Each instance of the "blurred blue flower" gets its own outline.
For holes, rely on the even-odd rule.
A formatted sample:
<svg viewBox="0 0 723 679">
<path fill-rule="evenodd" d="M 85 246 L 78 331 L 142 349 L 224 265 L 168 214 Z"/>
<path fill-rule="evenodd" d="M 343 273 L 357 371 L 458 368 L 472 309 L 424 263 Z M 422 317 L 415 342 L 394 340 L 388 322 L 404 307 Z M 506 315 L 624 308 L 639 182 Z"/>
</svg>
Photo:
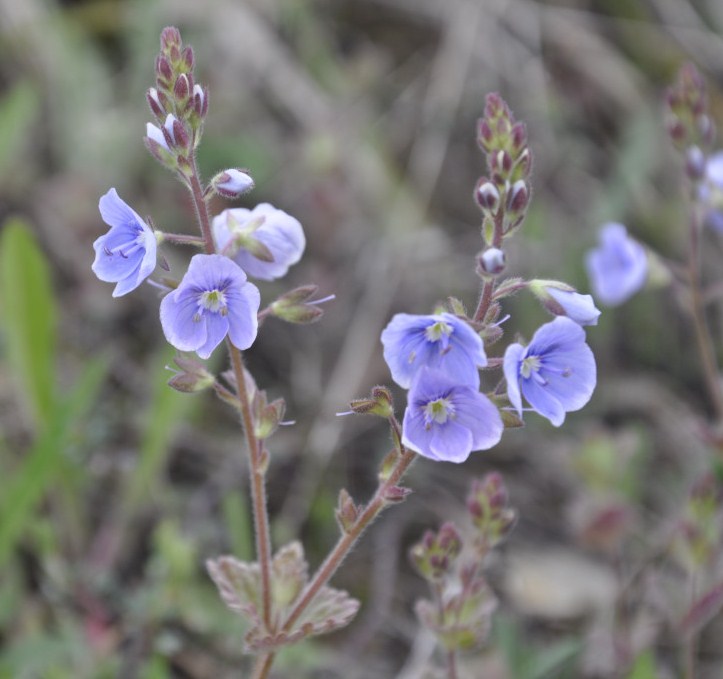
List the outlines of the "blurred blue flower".
<svg viewBox="0 0 723 679">
<path fill-rule="evenodd" d="M 596 366 L 593 353 L 585 342 L 585 332 L 577 323 L 565 317 L 558 317 L 537 330 L 528 347 L 515 343 L 508 346 L 504 358 L 504 370 L 509 400 L 520 416 L 522 415 L 521 393 L 535 411 L 549 420 L 555 426 L 560 426 L 565 418 L 565 413 L 581 409 L 589 400 L 596 386 Z"/>
<path fill-rule="evenodd" d="M 700 197 L 706 208 L 705 220 L 708 225 L 723 234 L 723 152 L 719 152 L 709 157 L 705 166 L 704 177 L 700 187 Z"/>
<path fill-rule="evenodd" d="M 464 462 L 473 450 L 486 450 L 497 444 L 502 436 L 504 427 L 498 410 L 489 399 L 472 386 L 459 384 L 454 378 L 439 370 L 422 367 L 415 378 L 408 395 L 408 403 L 403 422 L 403 444 L 410 449 L 433 460 L 454 462 Z"/>
<path fill-rule="evenodd" d="M 293 217 L 267 203 L 261 203 L 252 210 L 238 208 L 225 210 L 213 219 L 213 231 L 217 249 L 227 254 L 250 276 L 263 280 L 272 280 L 285 276 L 289 267 L 299 261 L 305 248 L 305 236 L 300 223 Z"/>
<path fill-rule="evenodd" d="M 617 223 L 607 223 L 601 229 L 599 235 L 600 246 L 588 252 L 585 263 L 595 298 L 609 306 L 615 306 L 621 304 L 642 288 L 645 283 L 648 272 L 648 261 L 646 252 L 642 245 L 628 236 L 625 226 Z"/>
<path fill-rule="evenodd" d="M 257 315 L 260 303 L 259 289 L 248 281 L 245 274 L 232 260 L 220 255 L 197 254 L 191 260 L 188 270 L 179 286 L 162 300 L 160 307 L 161 322 L 167 341 L 180 351 L 196 351 L 201 358 L 207 359 L 228 334 L 233 345 L 240 349 L 247 349 L 255 340 L 258 326 Z"/>
<path fill-rule="evenodd" d="M 112 295 L 117 298 L 135 289 L 154 271 L 156 264 L 157 241 L 154 232 L 140 217 L 137 213 L 120 198 L 113 187 L 99 199 L 99 209 L 104 222 L 111 227 L 108 233 L 98 238 L 93 245 L 96 255 L 91 269 L 101 281 L 117 283 Z"/>
</svg>

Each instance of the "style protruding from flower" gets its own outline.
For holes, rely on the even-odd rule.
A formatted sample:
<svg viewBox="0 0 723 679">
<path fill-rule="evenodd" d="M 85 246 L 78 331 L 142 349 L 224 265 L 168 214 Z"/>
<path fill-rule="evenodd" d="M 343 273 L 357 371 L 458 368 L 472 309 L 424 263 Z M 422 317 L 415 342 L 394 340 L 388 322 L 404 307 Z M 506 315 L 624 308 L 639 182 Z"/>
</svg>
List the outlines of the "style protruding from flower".
<svg viewBox="0 0 723 679">
<path fill-rule="evenodd" d="M 581 409 L 590 399 L 596 385 L 596 366 L 593 354 L 585 340 L 585 332 L 578 324 L 566 317 L 558 317 L 537 330 L 527 347 L 517 343 L 508 346 L 504 356 L 504 372 L 507 384 L 508 398 L 520 417 L 522 416 L 522 394 L 534 410 L 547 419 L 555 426 L 559 426 L 565 421 L 565 413 Z"/>
<path fill-rule="evenodd" d="M 305 248 L 305 236 L 300 223 L 295 218 L 267 203 L 261 203 L 251 210 L 244 208 L 237 208 L 225 210 L 213 219 L 213 232 L 218 250 L 233 259 L 249 276 L 262 280 L 274 280 L 284 276 L 287 272 L 289 267 L 299 261 Z"/>
<path fill-rule="evenodd" d="M 601 311 L 596 308 L 592 296 L 578 293 L 573 287 L 560 281 L 535 279 L 528 282 L 528 288 L 538 299 L 547 311 L 557 316 L 566 316 L 580 325 L 597 325 Z"/>
<path fill-rule="evenodd" d="M 409 388 L 416 374 L 425 366 L 443 371 L 458 383 L 478 388 L 480 383 L 478 369 L 487 366 L 487 359 L 481 338 L 466 322 L 449 313 L 431 315 L 396 314 L 381 334 L 381 340 L 384 346 L 384 357 L 389 367 L 394 381 L 403 388 Z"/>
<path fill-rule="evenodd" d="M 161 302 L 160 311 L 161 324 L 167 341 L 179 351 L 194 351 L 202 358 L 207 359 L 228 333 L 231 343 L 237 348 L 243 350 L 251 346 L 255 339 L 258 327 L 257 315 L 260 304 L 260 294 L 256 286 L 248 282 L 246 274 L 231 260 L 221 255 L 196 254 L 191 260 L 188 270 L 177 289 L 168 294 Z"/>
<path fill-rule="evenodd" d="M 588 252 L 585 261 L 593 292 L 597 300 L 609 306 L 615 306 L 623 303 L 644 286 L 648 273 L 648 257 L 643 246 L 628 236 L 625 226 L 618 223 L 607 223 L 601 229 L 599 235 L 600 246 Z"/>
<path fill-rule="evenodd" d="M 465 461 L 472 451 L 489 449 L 498 443 L 502 435 L 504 427 L 498 410 L 489 399 L 472 386 L 461 384 L 444 372 L 423 366 L 415 378 L 408 395 L 408 403 L 403 422 L 403 445 L 423 456 L 434 460 L 460 463 Z"/>
<path fill-rule="evenodd" d="M 98 238 L 93 245 L 96 254 L 92 269 L 101 281 L 118 283 L 112 293 L 115 298 L 124 295 L 138 287 L 156 268 L 157 242 L 153 231 L 132 208 L 121 199 L 113 187 L 99 200 L 99 209 L 104 222 L 111 227 L 108 233 Z"/>
</svg>

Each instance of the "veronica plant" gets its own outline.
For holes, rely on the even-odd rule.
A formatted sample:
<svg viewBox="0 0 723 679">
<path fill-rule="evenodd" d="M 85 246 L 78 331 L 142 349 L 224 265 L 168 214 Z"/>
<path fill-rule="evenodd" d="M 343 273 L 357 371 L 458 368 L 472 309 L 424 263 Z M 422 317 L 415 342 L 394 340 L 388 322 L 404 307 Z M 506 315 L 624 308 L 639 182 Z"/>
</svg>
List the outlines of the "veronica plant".
<svg viewBox="0 0 723 679">
<path fill-rule="evenodd" d="M 384 509 L 404 500 L 410 490 L 399 484 L 410 465 L 419 456 L 439 462 L 464 462 L 473 451 L 486 450 L 498 443 L 505 427 L 522 425 L 521 393 L 535 410 L 556 425 L 588 401 L 596 384 L 595 363 L 581 326 L 594 325 L 599 314 L 591 299 L 558 280 L 499 279 L 506 266 L 505 245 L 522 226 L 532 193 L 529 184 L 532 162 L 525 125 L 516 121 L 500 95 L 489 94 L 478 130 L 478 142 L 485 156 L 489 177 L 480 178 L 474 195 L 481 212 L 482 249 L 475 261 L 481 289 L 474 312 L 469 315 L 461 300 L 450 298 L 445 307 L 421 314 L 397 313 L 380 337 L 393 380 L 409 391 L 403 422 L 398 421 L 390 390 L 380 385 L 350 405 L 353 412 L 380 416 L 387 420 L 395 446 L 381 462 L 376 492 L 366 503 L 358 503 L 342 488 L 336 512 L 341 535 L 321 565 L 310 575 L 301 544 L 297 540 L 273 552 L 266 499 L 266 475 L 273 460 L 267 442 L 282 421 L 285 409 L 283 399 L 270 402 L 246 369 L 242 352 L 255 342 L 260 321 L 272 317 L 298 324 L 319 320 L 325 299 L 314 299 L 318 287 L 310 284 L 287 292 L 263 306 L 264 289 L 247 280 L 267 281 L 279 279 L 301 258 L 306 244 L 302 226 L 294 217 L 268 203 L 209 214 L 208 200 L 213 194 L 234 200 L 254 188 L 250 172 L 237 168 L 222 169 L 204 186 L 195 160 L 210 102 L 205 87 L 194 81 L 194 55 L 175 28 L 165 28 L 155 66 L 156 83 L 146 93 L 154 121 L 147 124 L 144 142 L 150 153 L 188 189 L 198 218 L 199 236 L 155 231 L 111 189 L 100 201 L 101 216 L 112 229 L 96 241 L 93 269 L 102 280 L 116 283 L 114 295 L 129 293 L 154 274 L 158 244 L 186 245 L 203 250 L 191 258 L 186 272 L 154 281 L 165 293 L 160 303 L 160 322 L 167 341 L 180 352 L 175 361 L 178 370 L 168 383 L 182 392 L 211 390 L 238 412 L 244 432 L 249 465 L 257 561 L 247 564 L 230 555 L 207 560 L 208 570 L 226 604 L 249 621 L 244 648 L 256 657 L 252 679 L 268 677 L 278 649 L 312 635 L 333 631 L 351 622 L 360 603 L 327 584 L 363 532 Z M 512 343 L 503 358 L 488 359 L 487 347 L 502 337 L 502 302 L 521 290 L 530 290 L 556 319 L 540 327 L 528 346 Z M 491 600 L 475 568 L 463 573 L 463 593 L 455 598 L 450 610 L 457 626 L 482 624 L 487 613 L 475 610 Z M 216 376 L 187 351 L 208 359 L 225 342 L 232 369 Z M 479 372 L 503 367 L 502 382 L 491 389 Z"/>
</svg>

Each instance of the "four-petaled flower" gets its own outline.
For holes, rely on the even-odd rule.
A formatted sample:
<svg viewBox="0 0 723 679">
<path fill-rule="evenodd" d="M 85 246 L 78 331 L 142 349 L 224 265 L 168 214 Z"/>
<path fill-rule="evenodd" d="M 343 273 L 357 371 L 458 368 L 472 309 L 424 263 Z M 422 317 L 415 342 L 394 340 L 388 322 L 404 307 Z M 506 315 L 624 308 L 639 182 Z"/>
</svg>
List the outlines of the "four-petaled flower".
<svg viewBox="0 0 723 679">
<path fill-rule="evenodd" d="M 444 372 L 423 366 L 415 377 L 408 395 L 408 403 L 403 422 L 403 444 L 421 455 L 437 461 L 464 462 L 473 450 L 486 450 L 497 444 L 502 436 L 504 427 L 498 410 L 489 399 L 472 386 L 461 384 Z"/>
<path fill-rule="evenodd" d="M 218 251 L 229 255 L 248 275 L 261 280 L 274 280 L 285 275 L 289 267 L 299 261 L 305 248 L 305 237 L 300 223 L 293 217 L 267 203 L 258 204 L 253 210 L 238 208 L 225 210 L 213 219 L 213 233 Z"/>
<path fill-rule="evenodd" d="M 417 372 L 425 366 L 442 370 L 459 384 L 466 384 L 478 389 L 480 382 L 478 368 L 488 365 L 481 338 L 466 322 L 449 313 L 433 315 L 396 314 L 381 334 L 381 340 L 384 346 L 384 356 L 395 382 L 404 388 L 409 388 Z"/>
<path fill-rule="evenodd" d="M 647 256 L 644 247 L 628 236 L 626 228 L 622 224 L 608 223 L 602 227 L 599 235 L 600 247 L 589 252 L 586 257 L 586 266 L 593 290 L 597 299 L 610 306 L 620 305 L 644 286 L 648 272 Z"/>
<path fill-rule="evenodd" d="M 160 305 L 161 322 L 167 341 L 180 351 L 196 351 L 201 358 L 207 359 L 228 334 L 233 345 L 239 349 L 248 349 L 255 339 L 258 326 L 257 315 L 260 304 L 260 294 L 256 286 L 248 282 L 245 273 L 229 258 L 215 254 L 209 255 L 199 254 L 192 257 L 188 270 L 177 289 L 165 296 Z"/>
<path fill-rule="evenodd" d="M 93 245 L 96 254 L 92 269 L 101 281 L 118 283 L 112 293 L 115 298 L 124 295 L 139 286 L 155 269 L 156 263 L 157 241 L 152 229 L 141 219 L 139 215 L 118 196 L 116 191 L 113 187 L 99 200 L 99 207 L 102 218 L 111 228 L 108 233 L 98 238 Z"/>
<path fill-rule="evenodd" d="M 596 366 L 593 353 L 585 342 L 585 332 L 578 324 L 565 317 L 558 317 L 537 330 L 528 346 L 515 343 L 508 346 L 504 356 L 504 372 L 507 384 L 507 392 L 511 405 L 522 415 L 522 394 L 534 410 L 558 427 L 564 422 L 566 412 L 579 410 L 590 400 L 596 384 Z"/>
</svg>

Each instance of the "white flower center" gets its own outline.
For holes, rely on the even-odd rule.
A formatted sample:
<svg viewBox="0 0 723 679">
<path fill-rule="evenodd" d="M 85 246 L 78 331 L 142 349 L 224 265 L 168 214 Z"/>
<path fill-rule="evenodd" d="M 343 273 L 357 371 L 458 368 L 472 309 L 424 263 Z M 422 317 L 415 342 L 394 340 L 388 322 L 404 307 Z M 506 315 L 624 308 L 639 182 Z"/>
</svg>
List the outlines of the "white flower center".
<svg viewBox="0 0 723 679">
<path fill-rule="evenodd" d="M 425 329 L 425 336 L 428 341 L 432 342 L 436 342 L 443 338 L 446 339 L 453 333 L 453 327 L 449 324 L 443 321 L 437 321 Z"/>
<path fill-rule="evenodd" d="M 429 429 L 432 423 L 444 424 L 449 419 L 454 417 L 455 410 L 454 406 L 450 400 L 446 398 L 440 398 L 436 400 L 428 402 L 424 409 L 424 413 L 426 428 Z"/>
<path fill-rule="evenodd" d="M 541 367 L 541 362 L 539 356 L 527 356 L 522 362 L 520 368 L 520 373 L 523 378 L 529 379 L 532 373 L 538 373 Z"/>
<path fill-rule="evenodd" d="M 224 291 L 216 289 L 215 289 L 201 293 L 199 300 L 199 307 L 225 316 L 228 312 Z"/>
</svg>

